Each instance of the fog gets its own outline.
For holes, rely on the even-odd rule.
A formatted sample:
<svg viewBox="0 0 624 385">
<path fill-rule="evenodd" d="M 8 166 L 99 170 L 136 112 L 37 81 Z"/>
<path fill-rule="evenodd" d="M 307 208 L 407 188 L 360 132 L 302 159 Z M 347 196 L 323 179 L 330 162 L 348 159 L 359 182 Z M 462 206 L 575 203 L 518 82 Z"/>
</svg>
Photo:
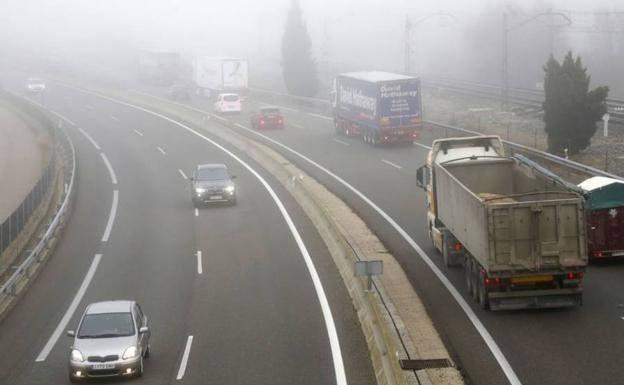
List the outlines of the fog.
<svg viewBox="0 0 624 385">
<path fill-rule="evenodd" d="M 501 82 L 503 13 L 508 14 L 509 79 L 512 86 L 534 88 L 542 79 L 542 67 L 551 52 L 560 59 L 568 49 L 581 55 L 595 83 L 610 85 L 613 94 L 624 95 L 624 78 L 620 73 L 624 65 L 624 1 L 604 0 L 472 1 L 450 0 L 427 1 L 405 0 L 300 0 L 310 34 L 321 80 L 325 83 L 336 72 L 367 69 L 378 69 L 405 72 L 406 18 L 410 20 L 410 71 L 423 76 L 442 76 L 497 84 Z M 289 0 L 174 1 L 170 0 L 53 0 L 45 1 L 23 0 L 4 0 L 0 13 L 0 44 L 3 52 L 0 64 L 21 67 L 26 70 L 51 62 L 75 70 L 96 72 L 103 76 L 120 76 L 131 73 L 134 52 L 143 48 L 175 50 L 190 58 L 194 55 L 234 56 L 249 58 L 252 84 L 281 87 L 280 46 Z M 558 14 L 544 15 L 530 19 L 549 10 Z"/>
</svg>

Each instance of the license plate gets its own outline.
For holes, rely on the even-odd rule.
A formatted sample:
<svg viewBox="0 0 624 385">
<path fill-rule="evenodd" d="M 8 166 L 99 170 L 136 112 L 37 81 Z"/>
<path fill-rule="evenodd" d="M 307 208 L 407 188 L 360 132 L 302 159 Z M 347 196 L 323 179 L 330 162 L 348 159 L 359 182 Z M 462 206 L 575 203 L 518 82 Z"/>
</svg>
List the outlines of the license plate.
<svg viewBox="0 0 624 385">
<path fill-rule="evenodd" d="M 537 276 L 512 277 L 511 281 L 512 284 L 523 284 L 532 283 L 545 282 L 549 282 L 553 280 L 553 276 L 551 275 L 539 275 Z"/>
<path fill-rule="evenodd" d="M 210 200 L 221 200 L 224 198 L 220 195 L 216 195 L 218 196 L 212 196 L 211 195 Z"/>
<path fill-rule="evenodd" d="M 93 370 L 102 370 L 113 369 L 115 368 L 115 364 L 112 364 L 104 363 L 102 364 L 93 364 L 92 367 Z"/>
</svg>

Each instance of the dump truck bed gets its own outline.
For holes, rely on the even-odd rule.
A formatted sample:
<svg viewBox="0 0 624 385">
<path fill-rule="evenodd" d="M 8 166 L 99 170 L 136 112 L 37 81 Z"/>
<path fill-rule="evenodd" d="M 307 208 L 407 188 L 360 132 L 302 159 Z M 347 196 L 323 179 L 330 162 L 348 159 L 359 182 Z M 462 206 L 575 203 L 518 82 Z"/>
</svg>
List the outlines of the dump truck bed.
<svg viewBox="0 0 624 385">
<path fill-rule="evenodd" d="M 583 199 L 580 195 L 569 191 L 554 183 L 539 172 L 524 165 L 511 158 L 478 158 L 460 160 L 434 165 L 436 202 L 445 202 L 436 207 L 438 218 L 463 245 L 468 252 L 490 273 L 513 275 L 526 271 L 535 272 L 561 271 L 570 268 L 585 266 L 587 259 Z"/>
</svg>

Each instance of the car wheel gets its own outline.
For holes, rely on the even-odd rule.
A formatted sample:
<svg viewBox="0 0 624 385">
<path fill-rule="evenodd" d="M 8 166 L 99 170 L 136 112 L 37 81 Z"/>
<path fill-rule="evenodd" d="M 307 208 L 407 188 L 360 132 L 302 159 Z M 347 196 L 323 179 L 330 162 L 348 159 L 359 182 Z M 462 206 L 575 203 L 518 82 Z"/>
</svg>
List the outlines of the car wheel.
<svg viewBox="0 0 624 385">
<path fill-rule="evenodd" d="M 230 203 L 231 206 L 235 206 L 237 204 L 237 200 L 238 199 L 234 198 L 232 199 L 231 199 L 229 203 Z"/>
<path fill-rule="evenodd" d="M 81 381 L 80 379 L 75 377 L 70 374 L 69 377 L 70 384 L 71 383 L 80 383 Z"/>
</svg>

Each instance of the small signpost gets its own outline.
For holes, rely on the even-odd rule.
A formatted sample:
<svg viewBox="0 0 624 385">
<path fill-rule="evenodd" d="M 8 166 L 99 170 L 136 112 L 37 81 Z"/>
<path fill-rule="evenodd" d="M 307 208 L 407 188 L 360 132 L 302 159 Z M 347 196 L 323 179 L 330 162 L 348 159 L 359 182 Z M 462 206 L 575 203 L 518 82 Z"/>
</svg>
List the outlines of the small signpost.
<svg viewBox="0 0 624 385">
<path fill-rule="evenodd" d="M 379 275 L 383 274 L 383 261 L 379 260 L 374 260 L 370 261 L 355 261 L 355 276 L 368 276 L 367 285 L 367 290 L 370 291 L 372 290 L 372 275 Z"/>
<path fill-rule="evenodd" d="M 603 135 L 604 137 L 608 137 L 608 123 L 610 118 L 610 114 L 609 113 L 605 113 L 602 117 L 603 123 Z"/>
</svg>

